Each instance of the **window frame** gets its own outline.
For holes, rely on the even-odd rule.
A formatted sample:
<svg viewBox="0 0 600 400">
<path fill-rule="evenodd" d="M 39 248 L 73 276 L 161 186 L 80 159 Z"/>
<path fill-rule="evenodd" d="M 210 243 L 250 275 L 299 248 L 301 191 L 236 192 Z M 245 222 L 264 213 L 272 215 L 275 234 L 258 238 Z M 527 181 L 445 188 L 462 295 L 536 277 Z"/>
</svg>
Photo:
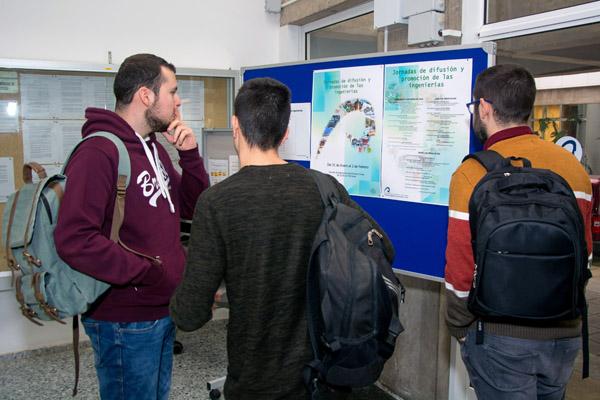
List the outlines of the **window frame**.
<svg viewBox="0 0 600 400">
<path fill-rule="evenodd" d="M 309 23 L 301 26 L 300 38 L 301 44 L 300 48 L 304 50 L 303 60 L 311 60 L 310 55 L 310 38 L 309 34 L 314 31 L 348 20 L 359 17 L 366 14 L 374 12 L 374 1 L 369 1 L 369 2 L 361 4 L 340 12 L 338 12 L 332 15 Z"/>
<path fill-rule="evenodd" d="M 591 24 L 600 22 L 600 1 L 579 5 L 527 16 L 512 19 L 488 24 L 485 24 L 485 19 L 487 12 L 487 7 L 482 8 L 484 13 L 481 17 L 484 23 L 479 30 L 478 37 L 479 42 L 488 41 L 492 41 L 568 28 Z M 471 0 L 464 0 L 462 4 L 469 2 Z"/>
</svg>

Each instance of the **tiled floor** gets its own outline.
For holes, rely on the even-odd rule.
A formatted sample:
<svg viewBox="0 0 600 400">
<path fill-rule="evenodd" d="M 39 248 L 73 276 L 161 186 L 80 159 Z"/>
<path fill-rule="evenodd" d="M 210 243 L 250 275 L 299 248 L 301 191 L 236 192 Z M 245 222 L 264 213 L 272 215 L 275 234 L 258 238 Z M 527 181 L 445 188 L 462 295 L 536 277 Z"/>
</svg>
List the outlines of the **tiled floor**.
<svg viewBox="0 0 600 400">
<path fill-rule="evenodd" d="M 11 359 L 5 356 L 0 358 L 0 399 L 20 400 L 36 398 L 47 399 L 70 399 L 73 376 L 73 356 L 70 348 L 62 347 L 36 352 L 32 352 L 19 358 Z M 224 375 L 226 368 L 225 340 L 226 320 L 218 320 L 210 323 L 202 329 L 193 333 L 179 333 L 178 338 L 185 346 L 184 353 L 175 357 L 174 363 L 171 399 L 209 399 L 205 383 Z M 600 400 L 600 262 L 596 262 L 595 266 L 592 270 L 593 277 L 588 285 L 587 296 L 589 307 L 590 345 L 590 378 L 581 380 L 581 355 L 576 362 L 574 373 L 567 390 L 566 400 Z M 76 400 L 98 399 L 97 384 L 93 364 L 93 355 L 88 345 L 81 348 L 81 369 L 80 388 Z M 378 389 L 373 387 L 355 393 L 350 400 L 387 400 L 390 398 Z"/>
<path fill-rule="evenodd" d="M 0 400 L 10 400 L 41 399 L 46 400 L 71 398 L 71 391 L 74 377 L 73 372 L 73 355 L 70 347 L 63 347 L 30 353 L 15 359 L 4 357 L 0 358 Z M 205 383 L 225 375 L 226 365 L 225 338 L 226 332 L 226 320 L 211 321 L 201 330 L 191 333 L 178 333 L 178 338 L 184 345 L 184 353 L 174 357 L 172 389 L 170 398 L 175 400 L 200 399 L 209 399 Z M 93 352 L 87 344 L 81 348 L 81 374 L 78 395 L 73 399 L 78 400 L 99 399 L 93 361 Z M 375 386 L 354 393 L 349 400 L 388 400 L 391 399 Z"/>
<path fill-rule="evenodd" d="M 584 380 L 581 379 L 582 362 L 581 353 L 575 364 L 575 370 L 567 389 L 566 400 L 600 400 L 600 260 L 596 259 L 592 271 L 593 277 L 588 284 L 587 292 L 589 323 L 590 372 L 590 377 Z"/>
</svg>

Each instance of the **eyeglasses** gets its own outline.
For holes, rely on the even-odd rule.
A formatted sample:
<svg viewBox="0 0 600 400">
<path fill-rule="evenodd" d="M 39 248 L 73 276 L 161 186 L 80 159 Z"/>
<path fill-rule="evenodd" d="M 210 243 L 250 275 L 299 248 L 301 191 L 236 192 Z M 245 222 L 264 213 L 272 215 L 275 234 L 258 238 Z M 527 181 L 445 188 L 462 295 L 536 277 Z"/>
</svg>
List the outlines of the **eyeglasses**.
<svg viewBox="0 0 600 400">
<path fill-rule="evenodd" d="M 475 105 L 479 104 L 480 102 L 480 100 L 484 100 L 486 102 L 490 104 L 493 104 L 493 102 L 489 100 L 484 98 L 480 98 L 480 99 L 475 100 L 466 104 L 466 106 L 469 111 L 471 115 L 473 114 L 475 109 Z"/>
</svg>

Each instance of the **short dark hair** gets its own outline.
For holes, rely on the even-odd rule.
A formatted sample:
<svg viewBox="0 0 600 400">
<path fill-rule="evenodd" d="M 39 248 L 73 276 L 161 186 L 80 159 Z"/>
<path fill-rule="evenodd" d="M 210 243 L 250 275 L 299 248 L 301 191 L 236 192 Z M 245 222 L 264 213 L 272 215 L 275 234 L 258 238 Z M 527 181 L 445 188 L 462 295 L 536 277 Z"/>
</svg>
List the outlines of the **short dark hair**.
<svg viewBox="0 0 600 400">
<path fill-rule="evenodd" d="M 176 72 L 175 67 L 162 58 L 152 54 L 137 54 L 126 58 L 120 67 L 116 75 L 113 87 L 116 100 L 116 107 L 117 109 L 131 103 L 133 96 L 140 87 L 146 87 L 151 89 L 154 93 L 158 95 L 162 81 L 161 67 L 166 67 L 174 73 Z"/>
<path fill-rule="evenodd" d="M 483 98 L 490 101 L 494 110 L 494 115 L 497 121 L 502 124 L 527 122 L 532 111 L 535 99 L 536 91 L 535 81 L 531 73 L 526 69 L 518 65 L 506 64 L 492 66 L 480 73 L 477 77 L 473 94 L 475 99 Z"/>
<path fill-rule="evenodd" d="M 238 119 L 242 133 L 250 146 L 257 146 L 263 151 L 276 148 L 280 145 L 288 126 L 291 110 L 291 94 L 289 88 L 279 81 L 268 78 L 255 78 L 245 82 L 240 89 L 234 101 L 234 114 Z"/>
</svg>

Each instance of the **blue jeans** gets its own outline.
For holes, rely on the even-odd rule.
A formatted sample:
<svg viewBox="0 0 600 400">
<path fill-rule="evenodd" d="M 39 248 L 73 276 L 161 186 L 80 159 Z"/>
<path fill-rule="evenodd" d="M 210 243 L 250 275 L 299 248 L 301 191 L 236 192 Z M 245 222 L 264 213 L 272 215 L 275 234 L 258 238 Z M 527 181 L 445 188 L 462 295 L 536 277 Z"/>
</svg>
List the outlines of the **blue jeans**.
<svg viewBox="0 0 600 400">
<path fill-rule="evenodd" d="M 550 340 L 527 340 L 484 333 L 484 343 L 479 345 L 475 343 L 475 331 L 469 330 L 465 341 L 461 346 L 461 354 L 468 371 L 471 382 L 479 400 L 486 400 L 507 399 L 514 400 L 559 400 L 564 398 L 567 384 L 573 370 L 573 364 L 581 345 L 581 337 Z"/>
<path fill-rule="evenodd" d="M 168 399 L 171 382 L 173 347 L 175 332 L 175 328 L 170 316 L 154 321 L 123 323 L 100 321 L 82 316 L 82 323 L 91 342 L 95 357 L 95 364 L 99 385 L 101 400 L 123 400 L 127 399 L 144 400 L 157 400 Z"/>
</svg>

